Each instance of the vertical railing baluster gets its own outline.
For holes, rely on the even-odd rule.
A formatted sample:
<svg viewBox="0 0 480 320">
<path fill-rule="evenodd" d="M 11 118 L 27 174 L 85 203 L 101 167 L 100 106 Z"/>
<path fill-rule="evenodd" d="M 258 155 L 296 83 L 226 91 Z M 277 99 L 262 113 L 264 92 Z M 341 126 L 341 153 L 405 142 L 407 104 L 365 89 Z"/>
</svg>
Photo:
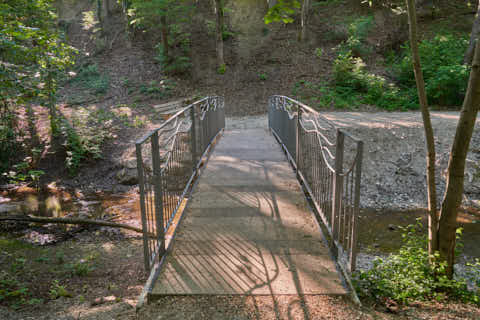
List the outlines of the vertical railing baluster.
<svg viewBox="0 0 480 320">
<path fill-rule="evenodd" d="M 357 242 L 357 234 L 356 230 L 357 218 L 359 214 L 360 200 L 361 175 L 361 171 L 363 159 L 363 141 L 357 141 L 357 155 L 355 173 L 356 173 L 355 180 L 354 210 L 353 213 L 351 231 L 351 240 L 350 263 L 350 272 L 354 272 L 356 268 Z"/>
<path fill-rule="evenodd" d="M 339 129 L 337 129 L 337 136 L 335 156 L 335 170 L 333 187 L 332 212 L 332 218 L 331 222 L 332 228 L 332 233 L 334 240 L 338 240 L 339 222 L 338 220 L 340 213 L 342 201 L 343 181 L 343 162 L 344 140 L 344 136 L 343 132 Z"/>
<path fill-rule="evenodd" d="M 164 227 L 163 197 L 161 170 L 161 166 L 159 150 L 158 131 L 155 131 L 151 137 L 152 157 L 153 172 L 154 188 L 154 197 L 156 230 L 155 234 L 157 243 L 159 257 L 164 254 L 165 250 Z"/>
<path fill-rule="evenodd" d="M 145 199 L 145 192 L 144 179 L 143 166 L 142 149 L 142 145 L 137 143 L 136 146 L 137 168 L 138 175 L 138 179 L 140 195 L 140 203 L 142 223 L 143 238 L 144 262 L 145 271 L 149 272 L 150 268 L 149 256 L 148 234 L 146 214 Z"/>
<path fill-rule="evenodd" d="M 191 151 L 192 159 L 193 169 L 196 173 L 197 167 L 197 161 L 198 163 L 197 156 L 197 147 L 196 134 L 195 113 L 195 108 L 193 105 L 190 110 L 191 124 Z"/>
<path fill-rule="evenodd" d="M 301 123 L 301 119 L 302 111 L 301 106 L 297 105 L 297 118 L 295 123 L 296 141 L 295 156 L 295 160 L 297 168 L 297 179 L 300 179 L 300 169 L 301 171 L 300 161 L 303 161 L 301 153 L 302 152 L 301 147 L 301 129 L 302 131 Z"/>
</svg>

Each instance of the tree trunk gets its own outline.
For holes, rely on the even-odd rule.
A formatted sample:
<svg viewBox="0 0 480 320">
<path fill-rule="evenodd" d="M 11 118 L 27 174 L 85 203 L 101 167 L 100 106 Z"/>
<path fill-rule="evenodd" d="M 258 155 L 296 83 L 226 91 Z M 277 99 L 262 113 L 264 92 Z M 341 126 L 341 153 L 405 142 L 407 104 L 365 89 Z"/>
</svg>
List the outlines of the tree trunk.
<svg viewBox="0 0 480 320">
<path fill-rule="evenodd" d="M 302 42 L 306 41 L 308 35 L 307 32 L 307 24 L 309 9 L 310 4 L 310 0 L 304 0 L 302 5 L 301 18 L 301 28 L 299 38 L 300 42 Z"/>
<path fill-rule="evenodd" d="M 50 126 L 52 138 L 57 137 L 59 134 L 58 118 L 56 110 L 55 85 L 55 81 L 53 72 L 50 63 L 47 63 L 47 69 L 46 86 L 48 93 L 48 99 L 47 103 L 48 105 L 50 122 Z"/>
<path fill-rule="evenodd" d="M 97 17 L 101 26 L 103 27 L 103 14 L 102 0 L 97 0 Z"/>
<path fill-rule="evenodd" d="M 470 42 L 465 54 L 464 59 L 464 63 L 467 64 L 471 64 L 473 58 L 476 42 L 479 37 L 480 33 L 480 0 L 477 9 L 477 11 L 473 25 L 470 40 Z"/>
<path fill-rule="evenodd" d="M 436 185 L 435 178 L 435 152 L 434 135 L 429 112 L 424 80 L 421 68 L 420 59 L 418 51 L 417 28 L 416 8 L 414 0 L 406 0 L 408 11 L 410 31 L 410 42 L 412 53 L 414 70 L 421 111 L 424 127 L 427 152 L 427 171 L 428 209 L 429 214 L 428 225 L 428 248 L 430 255 L 438 250 L 438 225 Z"/>
<path fill-rule="evenodd" d="M 110 9 L 110 0 L 103 0 L 103 9 L 102 11 L 104 20 L 103 22 L 104 26 L 102 27 L 107 28 L 111 12 Z"/>
<path fill-rule="evenodd" d="M 164 14 L 160 19 L 161 27 L 162 38 L 163 50 L 163 54 L 168 60 L 169 56 L 169 52 L 168 35 L 168 27 L 166 17 Z"/>
<path fill-rule="evenodd" d="M 464 178 L 465 164 L 470 142 L 473 132 L 480 104 L 480 45 L 478 40 L 475 47 L 475 52 L 467 92 L 463 104 L 449 160 L 446 191 L 441 208 L 439 230 L 439 249 L 441 259 L 447 262 L 447 277 L 453 278 L 453 268 L 455 255 L 454 252 L 456 240 L 457 214 L 462 199 L 464 184 Z"/>
<path fill-rule="evenodd" d="M 215 0 L 216 22 L 216 42 L 217 64 L 217 68 L 224 68 L 225 64 L 224 57 L 223 31 L 224 29 L 224 15 L 223 0 Z"/>
</svg>

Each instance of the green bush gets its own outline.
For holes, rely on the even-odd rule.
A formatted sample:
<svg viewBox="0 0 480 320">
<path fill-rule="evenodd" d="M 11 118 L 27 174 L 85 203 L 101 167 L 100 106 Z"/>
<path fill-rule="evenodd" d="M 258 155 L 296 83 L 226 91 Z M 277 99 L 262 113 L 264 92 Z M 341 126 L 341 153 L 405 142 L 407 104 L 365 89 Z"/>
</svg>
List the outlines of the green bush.
<svg viewBox="0 0 480 320">
<path fill-rule="evenodd" d="M 419 52 L 426 85 L 427 97 L 430 104 L 445 105 L 461 105 L 466 91 L 470 68 L 463 64 L 463 56 L 468 44 L 467 38 L 462 38 L 449 34 L 439 35 L 430 40 L 423 40 L 419 45 Z M 407 43 L 403 48 L 403 53 L 399 60 L 393 62 L 393 73 L 397 78 L 400 86 L 405 87 L 415 87 L 415 81 L 412 64 L 412 60 L 410 48 Z"/>
<path fill-rule="evenodd" d="M 336 92 L 340 87 L 342 92 L 347 88 L 353 89 L 349 94 L 355 95 L 356 99 L 365 104 L 376 105 L 382 108 L 390 110 L 397 109 L 411 109 L 417 107 L 413 99 L 412 101 L 411 93 L 405 92 L 401 90 L 393 84 L 388 82 L 383 77 L 370 73 L 365 70 L 365 64 L 361 58 L 354 58 L 351 51 L 347 51 L 339 54 L 333 65 L 333 70 Z"/>
<path fill-rule="evenodd" d="M 360 17 L 348 24 L 347 31 L 348 37 L 342 46 L 344 48 L 353 52 L 358 56 L 363 56 L 368 54 L 371 50 L 364 42 L 373 23 L 373 16 L 363 16 L 365 17 Z"/>
<path fill-rule="evenodd" d="M 105 94 L 108 90 L 110 85 L 110 81 L 108 77 L 99 73 L 97 64 L 89 64 L 80 68 L 76 76 L 72 81 L 80 83 L 84 87 L 92 91 L 96 94 Z"/>
<path fill-rule="evenodd" d="M 383 259 L 378 257 L 371 269 L 366 271 L 359 271 L 354 274 L 354 283 L 360 296 L 377 300 L 389 298 L 401 303 L 407 304 L 412 301 L 430 299 L 442 300 L 447 298 L 456 299 L 466 302 L 480 303 L 480 292 L 469 291 L 465 279 L 448 279 L 444 274 L 446 267 L 446 262 L 429 264 L 429 255 L 427 249 L 427 238 L 418 231 L 423 228 L 419 219 L 416 224 L 403 228 L 403 244 L 398 253 Z M 439 255 L 432 256 L 433 261 L 439 261 Z"/>
</svg>

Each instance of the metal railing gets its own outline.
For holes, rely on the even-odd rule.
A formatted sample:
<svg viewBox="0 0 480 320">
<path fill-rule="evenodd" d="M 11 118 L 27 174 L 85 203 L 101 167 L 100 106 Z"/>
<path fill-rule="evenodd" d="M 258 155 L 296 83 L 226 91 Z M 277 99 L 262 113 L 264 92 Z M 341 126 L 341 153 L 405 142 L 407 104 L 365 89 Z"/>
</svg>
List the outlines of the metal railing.
<svg viewBox="0 0 480 320">
<path fill-rule="evenodd" d="M 165 252 L 165 234 L 182 203 L 196 175 L 203 156 L 208 153 L 212 142 L 225 127 L 224 97 L 206 97 L 184 108 L 171 117 L 157 129 L 153 130 L 136 142 L 136 150 L 141 212 L 143 233 L 144 255 L 144 262 L 147 272 L 151 269 L 157 259 L 162 257 Z"/>
<path fill-rule="evenodd" d="M 355 270 L 357 248 L 356 229 L 360 197 L 361 170 L 363 154 L 363 142 L 339 128 L 311 108 L 299 102 L 284 96 L 272 96 L 269 100 L 269 126 L 272 132 L 282 146 L 297 172 L 298 179 L 302 181 L 331 238 L 336 250 L 337 260 L 344 271 L 350 273 Z"/>
</svg>

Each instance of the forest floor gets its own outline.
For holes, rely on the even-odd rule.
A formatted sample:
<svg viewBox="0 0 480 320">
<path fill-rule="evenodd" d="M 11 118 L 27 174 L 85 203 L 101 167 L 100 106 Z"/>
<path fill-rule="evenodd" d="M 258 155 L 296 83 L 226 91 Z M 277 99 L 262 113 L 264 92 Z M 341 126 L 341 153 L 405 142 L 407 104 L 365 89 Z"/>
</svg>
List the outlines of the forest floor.
<svg viewBox="0 0 480 320">
<path fill-rule="evenodd" d="M 227 126 L 239 128 L 266 124 L 265 116 L 268 96 L 275 94 L 291 95 L 301 81 L 330 81 L 336 46 L 346 38 L 345 16 L 350 17 L 360 14 L 342 1 L 333 1 L 331 5 L 319 6 L 312 19 L 311 40 L 303 45 L 296 41 L 298 25 L 259 27 L 258 34 L 246 44 L 235 38 L 226 42 L 227 72 L 223 75 L 216 74 L 214 41 L 198 23 L 192 31 L 195 68 L 190 77 L 164 75 L 154 57 L 156 39 L 137 33 L 133 42 L 117 32 L 108 33 L 103 41 L 98 36 L 98 25 L 88 23 L 86 18 L 94 3 L 82 1 L 70 14 L 68 41 L 80 50 L 77 66 L 65 80 L 59 93 L 59 110 L 75 127 L 82 136 L 93 140 L 101 136 L 102 159 L 87 159 L 73 177 L 65 167 L 65 150 L 50 147 L 47 109 L 39 106 L 34 108 L 39 120 L 37 130 L 45 149 L 36 167 L 46 172 L 40 179 L 40 192 L 33 186 L 2 186 L 0 197 L 0 213 L 11 211 L 47 211 L 47 202 L 54 195 L 61 206 L 59 214 L 110 219 L 140 227 L 137 189 L 134 184 L 119 184 L 118 175 L 134 157 L 134 141 L 164 121 L 153 106 L 173 100 L 216 94 L 226 96 Z M 168 297 L 145 307 L 138 313 L 133 309 L 148 275 L 144 272 L 142 241 L 138 234 L 109 228 L 62 228 L 21 224 L 2 224 L 0 230 L 0 282 L 16 295 L 0 303 L 0 319 L 304 319 L 480 319 L 480 308 L 458 303 L 420 302 L 409 305 L 385 307 L 385 303 L 367 304 L 361 309 L 342 297 L 311 296 L 247 297 Z M 370 255 L 384 254 L 398 248 L 401 236 L 398 230 L 392 231 L 390 225 L 404 225 L 414 222 L 424 206 L 424 183 L 423 135 L 418 113 L 387 113 L 373 106 L 363 106 L 326 115 L 363 139 L 367 144 L 362 203 L 365 208 L 360 217 L 360 250 Z M 475 167 L 471 165 L 465 211 L 461 217 L 465 225 L 466 250 L 470 257 L 478 257 L 478 237 L 480 224 L 478 178 Z M 452 140 L 456 119 L 447 112 L 434 118 L 439 151 L 439 168 L 445 168 L 447 152 Z M 421 24 L 426 33 L 446 25 L 468 33 L 473 15 L 466 15 L 463 4 L 460 9 Z M 396 33 L 380 17 L 368 41 L 375 46 Z M 388 76 L 380 49 L 378 54 L 375 50 L 366 62 L 378 75 Z M 480 154 L 480 138 L 477 130 L 472 141 L 470 159 L 477 161 Z M 112 30 L 124 30 L 122 15 L 118 11 L 110 21 Z M 378 233 L 369 232 L 373 220 Z M 332 105 L 321 111 L 337 111 Z M 213 12 L 206 16 L 213 20 Z"/>
<path fill-rule="evenodd" d="M 3 225 L 0 235 L 0 242 L 3 248 L 0 257 L 4 280 L 10 280 L 13 288 L 28 288 L 28 293 L 22 296 L 23 304 L 0 307 L 0 318 L 9 319 L 433 319 L 477 319 L 480 315 L 480 309 L 472 305 L 458 303 L 418 302 L 408 306 L 368 304 L 359 309 L 348 298 L 320 296 L 278 296 L 244 297 L 238 296 L 166 297 L 153 304 L 144 306 L 138 313 L 133 309 L 148 275 L 143 270 L 143 254 L 141 237 L 133 232 L 106 228 L 78 228 L 62 229 L 54 226 L 40 227 L 32 225 Z M 359 223 L 360 268 L 367 266 L 375 255 L 384 255 L 397 249 L 401 241 L 401 232 L 398 227 L 413 223 L 417 217 L 425 217 L 424 211 L 407 211 L 399 209 L 387 212 L 380 207 L 372 206 L 361 211 Z M 61 215 L 76 213 L 89 214 L 98 217 L 114 217 L 117 221 L 140 227 L 138 192 L 128 192 L 121 195 L 71 194 L 61 191 L 64 200 Z M 418 113 L 384 114 L 371 114 L 367 121 L 361 113 L 326 113 L 329 118 L 344 119 L 343 125 L 365 140 L 372 137 L 368 130 L 359 127 L 386 127 L 395 125 L 396 139 L 384 139 L 381 143 L 391 144 L 388 151 L 392 155 L 401 155 L 393 146 L 401 147 L 402 142 L 411 130 L 413 119 L 419 117 Z M 468 211 L 460 216 L 464 229 L 464 261 L 479 255 L 478 249 L 480 218 L 478 211 Z M 266 127 L 266 116 L 227 118 L 227 129 Z M 451 117 L 441 123 L 445 134 L 439 143 L 450 141 L 456 119 Z M 366 164 L 365 179 L 373 179 L 375 172 Z M 24 188 L 22 199 L 17 192 L 15 201 L 28 199 L 28 192 L 35 192 Z M 409 192 L 409 185 L 398 184 L 396 192 Z M 366 162 L 375 161 L 375 153 L 366 152 Z M 418 145 L 419 141 L 409 138 L 409 145 Z M 377 233 L 371 233 L 372 222 Z M 379 161 L 376 166 L 389 166 Z M 389 178 L 390 174 L 376 178 Z M 367 150 L 378 147 L 372 144 Z M 409 124 L 405 128 L 398 123 Z M 401 121 L 410 117 L 410 121 Z M 20 308 L 16 312 L 12 307 Z"/>
</svg>

